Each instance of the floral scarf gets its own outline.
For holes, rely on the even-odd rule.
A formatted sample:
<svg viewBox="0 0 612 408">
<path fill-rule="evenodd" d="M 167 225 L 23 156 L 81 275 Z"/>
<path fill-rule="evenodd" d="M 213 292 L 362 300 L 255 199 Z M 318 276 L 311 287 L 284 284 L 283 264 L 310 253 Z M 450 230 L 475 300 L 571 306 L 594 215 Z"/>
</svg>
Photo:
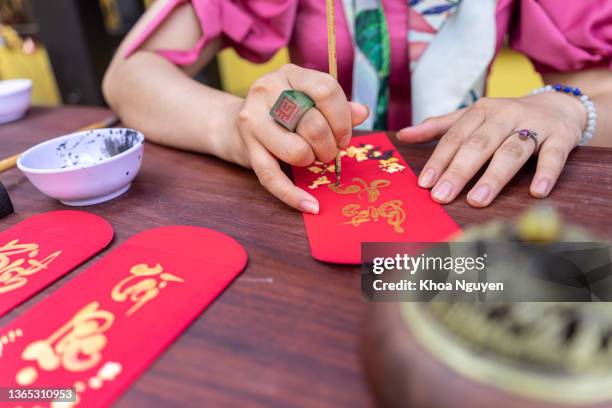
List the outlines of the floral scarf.
<svg viewBox="0 0 612 408">
<path fill-rule="evenodd" d="M 428 117 L 447 113 L 469 104 L 484 94 L 487 69 L 494 55 L 495 43 L 495 0 L 407 0 L 409 9 L 409 30 L 407 36 L 412 86 L 412 123 L 418 123 Z M 345 14 L 351 33 L 355 50 L 352 100 L 368 105 L 373 114 L 359 129 L 386 129 L 389 98 L 389 80 L 391 60 L 389 34 L 381 0 L 342 0 Z"/>
</svg>

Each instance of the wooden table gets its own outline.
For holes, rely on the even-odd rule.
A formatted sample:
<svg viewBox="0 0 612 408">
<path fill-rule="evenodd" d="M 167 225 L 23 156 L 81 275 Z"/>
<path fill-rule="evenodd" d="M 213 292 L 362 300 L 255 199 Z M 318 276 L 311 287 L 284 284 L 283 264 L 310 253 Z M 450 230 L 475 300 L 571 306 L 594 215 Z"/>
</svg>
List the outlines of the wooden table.
<svg viewBox="0 0 612 408">
<path fill-rule="evenodd" d="M 357 352 L 360 323 L 366 304 L 361 300 L 358 268 L 322 264 L 310 257 L 301 215 L 266 193 L 251 172 L 213 158 L 146 144 L 143 169 L 128 193 L 112 202 L 85 208 L 110 220 L 115 230 L 114 246 L 142 230 L 169 224 L 186 224 L 213 228 L 235 237 L 249 252 L 249 265 L 240 277 L 189 328 L 118 401 L 118 407 L 183 406 L 262 406 L 357 407 L 374 405 L 365 382 Z M 612 237 L 612 149 L 580 148 L 572 154 L 558 186 L 545 202 L 554 206 L 567 218 L 607 237 Z M 111 113 L 102 108 L 64 107 L 51 109 L 33 108 L 25 119 L 0 127 L 0 155 L 4 157 L 18 152 L 33 144 L 78 128 L 106 117 Z M 445 208 L 460 224 L 481 223 L 496 217 L 513 217 L 526 208 L 541 201 L 530 197 L 528 187 L 534 167 L 532 162 L 512 182 L 488 209 L 473 209 L 465 203 L 465 193 Z M 13 170 L 0 176 L 12 197 L 17 213 L 0 220 L 0 228 L 6 228 L 31 215 L 65 207 L 35 190 L 19 171 Z M 0 320 L 2 326 L 63 285 L 95 260 L 91 260 Z M 399 149 L 414 171 L 419 172 L 432 150 L 431 146 L 404 146 Z"/>
</svg>

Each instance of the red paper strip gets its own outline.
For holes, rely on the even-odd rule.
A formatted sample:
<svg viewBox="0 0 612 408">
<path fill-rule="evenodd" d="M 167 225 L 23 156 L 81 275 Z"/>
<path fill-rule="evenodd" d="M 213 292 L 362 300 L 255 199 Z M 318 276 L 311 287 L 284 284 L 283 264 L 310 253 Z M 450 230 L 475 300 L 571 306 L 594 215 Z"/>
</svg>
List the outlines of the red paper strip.
<svg viewBox="0 0 612 408">
<path fill-rule="evenodd" d="M 0 359 L 0 385 L 6 387 L 74 387 L 78 395 L 78 407 L 107 407 L 223 290 L 246 267 L 247 255 L 242 246 L 233 239 L 223 234 L 209 229 L 185 226 L 172 226 L 149 230 L 134 236 L 67 284 L 0 331 L 0 335 L 13 340 L 4 345 Z"/>
<path fill-rule="evenodd" d="M 342 184 L 336 188 L 333 164 L 316 163 L 308 168 L 292 168 L 296 184 L 316 197 L 321 205 L 319 215 L 303 214 L 312 256 L 316 259 L 325 262 L 347 264 L 360 264 L 361 242 L 436 242 L 444 240 L 459 230 L 458 226 L 439 204 L 432 200 L 428 190 L 418 187 L 417 178 L 383 132 L 354 138 L 351 145 L 342 151 Z"/>
<path fill-rule="evenodd" d="M 106 247 L 113 237 L 113 229 L 107 221 L 96 215 L 80 211 L 56 211 L 33 216 L 0 233 L 0 317 Z"/>
</svg>

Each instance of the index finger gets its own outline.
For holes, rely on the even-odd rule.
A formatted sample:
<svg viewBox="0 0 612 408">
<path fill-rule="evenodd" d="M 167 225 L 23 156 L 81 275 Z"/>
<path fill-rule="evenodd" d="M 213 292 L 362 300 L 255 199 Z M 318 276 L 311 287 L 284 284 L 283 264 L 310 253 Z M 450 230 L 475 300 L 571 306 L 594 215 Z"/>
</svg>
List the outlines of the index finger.
<svg viewBox="0 0 612 408">
<path fill-rule="evenodd" d="M 319 205 L 317 200 L 313 196 L 302 189 L 294 185 L 281 169 L 277 160 L 260 144 L 254 138 L 247 141 L 250 158 L 250 163 L 261 184 L 265 188 L 272 194 L 288 205 L 303 212 L 318 214 L 319 210 Z"/>
<path fill-rule="evenodd" d="M 292 64 L 288 64 L 282 68 L 287 76 L 287 80 L 293 89 L 303 92 L 313 99 L 317 108 L 328 121 L 337 145 L 342 148 L 348 146 L 352 133 L 351 114 L 347 98 L 339 84 L 333 77 L 328 74 L 315 70 L 302 68 Z"/>
<path fill-rule="evenodd" d="M 442 138 L 434 150 L 432 155 L 425 165 L 419 177 L 419 186 L 426 188 L 431 188 L 438 182 L 440 177 L 446 169 L 461 146 L 466 138 L 484 122 L 484 115 L 478 110 L 468 109 L 450 128 Z"/>
</svg>

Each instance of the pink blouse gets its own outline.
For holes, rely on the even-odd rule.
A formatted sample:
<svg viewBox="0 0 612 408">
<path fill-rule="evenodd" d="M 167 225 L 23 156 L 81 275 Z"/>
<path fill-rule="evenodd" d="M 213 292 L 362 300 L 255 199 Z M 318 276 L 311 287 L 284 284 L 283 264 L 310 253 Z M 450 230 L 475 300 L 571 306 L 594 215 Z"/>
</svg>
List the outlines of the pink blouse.
<svg viewBox="0 0 612 408">
<path fill-rule="evenodd" d="M 232 47 L 244 58 L 254 62 L 267 62 L 281 47 L 288 46 L 292 62 L 298 65 L 323 71 L 327 71 L 327 44 L 324 0 L 191 0 L 201 25 L 203 36 L 190 51 L 158 50 L 161 55 L 178 65 L 188 65 L 194 62 L 204 46 L 212 39 L 222 37 L 223 47 Z M 511 47 L 527 55 L 540 72 L 571 71 L 595 67 L 612 68 L 612 0 L 498 0 L 496 13 L 497 25 L 497 50 L 501 47 L 507 35 Z M 410 125 L 410 81 L 406 79 L 409 72 L 409 56 L 406 42 L 409 19 L 407 0 L 383 0 L 391 40 L 391 62 L 389 114 L 390 129 L 397 129 Z M 337 24 L 337 47 L 339 82 L 350 99 L 352 85 L 353 46 L 340 0 L 336 0 Z M 170 0 L 157 17 L 128 48 L 126 57 L 133 53 L 172 11 L 176 6 L 190 0 Z"/>
</svg>

